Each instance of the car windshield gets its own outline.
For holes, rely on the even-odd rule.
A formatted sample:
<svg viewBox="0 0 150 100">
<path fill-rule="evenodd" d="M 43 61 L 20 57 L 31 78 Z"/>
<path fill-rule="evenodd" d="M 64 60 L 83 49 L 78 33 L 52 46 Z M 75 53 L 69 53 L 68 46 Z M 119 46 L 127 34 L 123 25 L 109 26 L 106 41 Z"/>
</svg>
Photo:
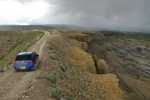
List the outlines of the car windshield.
<svg viewBox="0 0 150 100">
<path fill-rule="evenodd" d="M 16 61 L 28 60 L 32 60 L 32 55 L 19 55 L 16 57 Z"/>
</svg>

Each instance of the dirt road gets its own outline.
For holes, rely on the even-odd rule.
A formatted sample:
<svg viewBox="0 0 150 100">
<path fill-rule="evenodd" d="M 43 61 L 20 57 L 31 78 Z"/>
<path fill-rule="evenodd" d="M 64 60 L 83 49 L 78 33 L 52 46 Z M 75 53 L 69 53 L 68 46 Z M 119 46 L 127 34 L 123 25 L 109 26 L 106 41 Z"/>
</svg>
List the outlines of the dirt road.
<svg viewBox="0 0 150 100">
<path fill-rule="evenodd" d="M 37 71 L 29 72 L 16 72 L 12 69 L 7 71 L 8 72 L 2 73 L 4 74 L 0 76 L 0 100 L 51 100 L 48 96 L 48 90 L 46 86 L 48 85 L 48 84 L 47 80 L 41 80 L 37 78 L 44 73 L 41 69 L 40 67 Z M 40 55 L 40 59 L 42 62 L 44 52 L 44 48 L 46 44 L 47 40 L 53 37 L 53 35 L 46 31 L 44 31 L 45 35 L 38 41 L 32 46 L 27 50 L 30 51 L 35 51 Z M 42 67 L 42 65 L 39 66 Z"/>
</svg>

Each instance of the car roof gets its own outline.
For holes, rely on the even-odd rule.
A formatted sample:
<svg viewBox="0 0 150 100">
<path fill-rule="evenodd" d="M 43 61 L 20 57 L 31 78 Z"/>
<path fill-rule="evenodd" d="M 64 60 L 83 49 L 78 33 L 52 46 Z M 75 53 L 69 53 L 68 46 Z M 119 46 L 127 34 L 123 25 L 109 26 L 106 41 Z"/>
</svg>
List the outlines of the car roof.
<svg viewBox="0 0 150 100">
<path fill-rule="evenodd" d="M 21 52 L 16 55 L 29 55 L 34 53 L 32 52 Z"/>
</svg>

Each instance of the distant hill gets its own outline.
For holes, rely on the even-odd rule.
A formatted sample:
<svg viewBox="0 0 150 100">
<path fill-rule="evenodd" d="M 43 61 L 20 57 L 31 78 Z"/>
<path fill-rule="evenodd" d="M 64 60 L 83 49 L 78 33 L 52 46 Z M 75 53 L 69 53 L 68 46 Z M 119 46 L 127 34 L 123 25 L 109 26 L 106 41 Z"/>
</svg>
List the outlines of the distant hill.
<svg viewBox="0 0 150 100">
<path fill-rule="evenodd" d="M 70 25 L 1 25 L 0 27 L 0 31 L 11 31 L 26 30 L 40 29 L 44 30 L 43 29 L 49 30 L 50 29 L 57 29 L 60 30 L 58 29 L 63 30 L 87 30 L 81 27 L 74 26 Z"/>
</svg>

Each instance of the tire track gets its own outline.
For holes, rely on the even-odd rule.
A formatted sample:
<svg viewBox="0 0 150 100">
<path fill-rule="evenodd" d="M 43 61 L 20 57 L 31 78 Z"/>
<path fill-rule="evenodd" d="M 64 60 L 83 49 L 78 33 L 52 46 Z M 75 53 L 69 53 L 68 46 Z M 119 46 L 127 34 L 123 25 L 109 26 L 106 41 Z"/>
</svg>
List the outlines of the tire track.
<svg viewBox="0 0 150 100">
<path fill-rule="evenodd" d="M 23 99 L 19 99 L 24 93 L 33 82 L 34 84 L 35 79 L 40 75 L 42 71 L 39 68 L 37 71 L 29 72 L 19 72 L 17 73 L 12 70 L 10 70 L 4 73 L 4 74 L 0 79 L 0 100 L 21 100 Z M 52 37 L 49 32 L 45 31 L 41 31 L 45 33 L 45 35 L 38 41 L 32 46 L 27 50 L 29 51 L 33 51 L 37 52 L 40 56 L 40 60 L 42 61 L 43 50 L 46 44 L 47 40 L 51 38 Z"/>
</svg>

